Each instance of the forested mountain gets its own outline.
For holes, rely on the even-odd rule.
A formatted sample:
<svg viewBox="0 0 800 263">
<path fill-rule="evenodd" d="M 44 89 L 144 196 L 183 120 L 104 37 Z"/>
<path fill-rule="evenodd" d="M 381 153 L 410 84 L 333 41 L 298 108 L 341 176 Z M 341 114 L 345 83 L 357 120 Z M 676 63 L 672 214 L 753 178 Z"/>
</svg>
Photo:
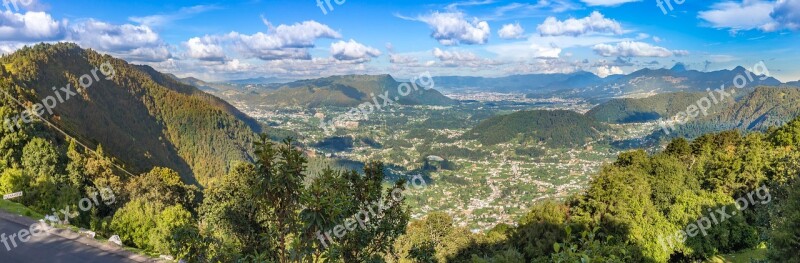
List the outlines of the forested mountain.
<svg viewBox="0 0 800 263">
<path fill-rule="evenodd" d="M 335 76 L 317 79 L 296 81 L 284 84 L 275 84 L 263 85 L 258 89 L 250 89 L 237 92 L 227 92 L 223 95 L 237 101 L 242 101 L 249 105 L 269 105 L 273 107 L 286 107 L 297 106 L 308 108 L 323 106 L 354 107 L 366 102 L 372 102 L 376 100 L 381 104 L 385 101 L 378 96 L 384 96 L 387 91 L 389 92 L 387 98 L 398 103 L 406 105 L 451 105 L 455 102 L 433 89 L 426 90 L 418 85 L 416 91 L 412 88 L 410 93 L 405 96 L 399 93 L 398 88 L 404 82 L 399 82 L 389 75 L 348 75 L 344 76 Z M 434 88 L 438 88 L 437 82 Z"/>
<path fill-rule="evenodd" d="M 177 170 L 186 182 L 207 185 L 216 176 L 226 173 L 232 160 L 250 160 L 254 134 L 261 131 L 261 125 L 237 110 L 226 102 L 145 66 L 133 66 L 124 61 L 89 50 L 84 50 L 73 44 L 42 44 L 29 48 L 24 48 L 0 60 L 5 69 L 4 80 L 12 87 L 11 92 L 26 97 L 28 101 L 36 102 L 54 94 L 52 87 L 62 88 L 69 84 L 76 93 L 55 106 L 53 115 L 44 114 L 46 117 L 93 146 L 102 145 L 106 153 L 116 157 L 121 160 L 135 172 L 145 172 L 156 166 L 167 167 Z M 108 80 L 101 78 L 86 88 L 80 86 L 80 77 L 104 63 L 113 66 L 114 76 Z"/>
<path fill-rule="evenodd" d="M 444 89 L 457 91 L 462 90 L 525 93 L 542 94 L 572 88 L 582 88 L 588 86 L 597 85 L 606 81 L 592 73 L 581 71 L 573 73 L 565 74 L 560 73 L 552 74 L 534 74 L 516 75 L 494 78 L 477 77 L 455 76 L 443 76 L 434 78 L 436 84 Z"/>
<path fill-rule="evenodd" d="M 690 70 L 679 64 L 670 69 L 653 69 L 645 68 L 623 76 L 617 76 L 614 80 L 599 84 L 555 93 L 553 95 L 601 100 L 636 95 L 648 95 L 675 92 L 704 92 L 708 89 L 716 89 L 723 85 L 732 87 L 734 79 L 739 75 L 743 76 L 748 80 L 745 84 L 748 89 L 762 85 L 771 86 L 777 86 L 782 84 L 778 79 L 753 73 L 741 66 L 737 67 L 732 70 L 724 70 L 709 72 Z M 752 81 L 746 78 L 752 76 Z"/>
<path fill-rule="evenodd" d="M 696 103 L 698 99 L 708 96 L 707 93 L 696 93 L 676 92 L 656 95 L 646 98 L 636 98 L 613 99 L 597 106 L 585 114 L 599 121 L 614 123 L 629 123 L 655 121 L 661 118 L 665 119 L 670 118 L 679 112 L 685 111 L 688 106 Z M 718 110 L 723 106 L 713 108 Z"/>
<path fill-rule="evenodd" d="M 768 76 L 752 74 L 748 70 L 740 66 L 730 70 L 724 70 L 709 72 L 704 72 L 688 69 L 680 62 L 671 68 L 654 69 L 646 68 L 624 75 L 613 75 L 601 78 L 591 72 L 579 71 L 574 73 L 538 74 L 516 75 L 495 78 L 446 76 L 434 78 L 438 86 L 444 89 L 458 91 L 462 90 L 525 93 L 531 98 L 552 96 L 581 98 L 595 100 L 607 100 L 615 98 L 636 95 L 647 95 L 676 92 L 704 92 L 708 88 L 716 89 L 721 85 L 731 86 L 735 77 L 739 75 L 754 77 L 752 81 L 748 80 L 747 87 L 753 87 L 761 85 L 776 86 L 783 84 L 778 80 Z"/>
<path fill-rule="evenodd" d="M 479 123 L 476 127 L 464 134 L 464 138 L 477 140 L 486 145 L 492 145 L 515 141 L 534 144 L 543 143 L 553 147 L 569 147 L 580 146 L 589 141 L 598 139 L 602 130 L 606 129 L 605 125 L 587 116 L 572 111 L 562 110 L 551 111 L 543 110 L 534 110 L 532 111 L 521 111 L 506 115 L 496 116 Z"/>
<path fill-rule="evenodd" d="M 738 99 L 735 104 L 726 105 L 708 116 L 701 116 L 691 122 L 678 126 L 676 130 L 671 136 L 679 136 L 689 138 L 694 138 L 704 133 L 735 129 L 743 131 L 763 131 L 771 127 L 780 126 L 800 115 L 800 89 L 796 88 L 762 87 L 758 87 L 752 92 Z"/>
</svg>

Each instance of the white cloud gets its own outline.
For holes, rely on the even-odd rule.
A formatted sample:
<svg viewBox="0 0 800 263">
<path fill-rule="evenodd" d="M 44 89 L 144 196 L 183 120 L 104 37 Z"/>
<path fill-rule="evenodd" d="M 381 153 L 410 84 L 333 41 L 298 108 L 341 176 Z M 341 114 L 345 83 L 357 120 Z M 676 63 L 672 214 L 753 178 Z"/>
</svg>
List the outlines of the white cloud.
<svg viewBox="0 0 800 263">
<path fill-rule="evenodd" d="M 258 32 L 252 35 L 241 34 L 237 32 L 233 32 L 227 35 L 227 38 L 232 39 L 236 44 L 238 50 L 248 56 L 258 58 L 264 60 L 289 59 L 311 59 L 307 49 L 315 46 L 315 41 L 321 38 L 337 39 L 341 38 L 341 34 L 327 26 L 314 21 L 306 21 L 291 26 L 281 25 L 267 33 Z"/>
<path fill-rule="evenodd" d="M 391 54 L 390 53 L 389 58 L 390 63 L 394 64 L 409 65 L 414 65 L 419 63 L 419 60 L 415 57 L 396 54 Z"/>
<path fill-rule="evenodd" d="M 507 39 L 515 39 L 520 38 L 523 36 L 525 29 L 518 23 L 514 24 L 507 24 L 502 27 L 498 32 L 500 38 Z"/>
<path fill-rule="evenodd" d="M 715 4 L 711 6 L 711 10 L 703 11 L 699 12 L 698 17 L 709 23 L 712 27 L 729 29 L 733 32 L 743 30 L 759 29 L 767 32 L 776 30 L 780 27 L 776 22 L 771 15 L 775 9 L 776 3 L 758 0 L 745 0 L 740 3 L 728 1 Z M 781 1 L 783 5 L 789 6 L 788 1 Z M 798 0 L 788 0 L 794 2 Z"/>
<path fill-rule="evenodd" d="M 25 44 L 23 43 L 1 43 L 0 46 L 0 55 L 7 55 L 17 51 L 18 50 L 25 46 Z"/>
<path fill-rule="evenodd" d="M 117 25 L 91 19 L 71 26 L 69 40 L 75 41 L 82 46 L 92 48 L 125 58 L 138 61 L 164 61 L 172 56 L 166 45 L 160 38 L 159 35 L 148 26 L 127 24 Z"/>
<path fill-rule="evenodd" d="M 753 0 L 743 0 L 742 2 L 732 1 L 723 2 L 712 5 L 710 10 L 700 12 L 698 16 L 710 24 L 713 28 L 721 28 L 728 29 L 734 32 L 742 30 L 748 30 L 757 29 L 766 32 L 771 32 L 784 29 L 793 30 L 800 30 L 800 0 L 781 0 L 775 1 Z"/>
<path fill-rule="evenodd" d="M 800 0 L 779 0 L 776 4 L 774 10 L 770 15 L 777 23 L 781 25 L 785 28 L 792 30 L 800 30 Z"/>
<path fill-rule="evenodd" d="M 187 49 L 186 54 L 189 58 L 208 61 L 222 61 L 226 60 L 226 56 L 222 46 L 221 46 L 219 38 L 212 36 L 204 36 L 203 38 L 195 37 L 188 40 L 184 45 Z"/>
<path fill-rule="evenodd" d="M 333 57 L 338 60 L 353 60 L 368 61 L 370 58 L 380 56 L 381 52 L 377 49 L 364 45 L 355 41 L 352 38 L 349 42 L 339 41 L 331 44 L 330 52 Z"/>
<path fill-rule="evenodd" d="M 615 6 L 627 3 L 636 2 L 642 1 L 640 0 L 580 0 L 589 6 Z"/>
<path fill-rule="evenodd" d="M 483 68 L 496 66 L 504 64 L 506 62 L 483 58 L 469 51 L 461 51 L 455 50 L 447 51 L 436 48 L 431 53 L 441 62 L 440 66 L 449 67 Z M 429 64 L 429 66 L 436 66 L 436 64 Z"/>
<path fill-rule="evenodd" d="M 602 44 L 595 45 L 592 49 L 599 55 L 606 57 L 669 57 L 675 55 L 680 56 L 688 54 L 688 51 L 681 50 L 671 51 L 665 48 L 651 45 L 647 43 L 631 41 L 625 41 L 614 44 L 616 45 Z"/>
<path fill-rule="evenodd" d="M 595 69 L 595 72 L 599 77 L 604 78 L 611 75 L 615 75 L 624 74 L 624 71 L 620 68 L 616 66 L 600 66 Z"/>
<path fill-rule="evenodd" d="M 57 40 L 63 38 L 67 21 L 57 21 L 52 18 L 50 14 L 43 12 L 26 12 L 25 14 L 15 13 L 9 11 L 5 11 L 0 14 L 0 40 L 27 41 L 40 41 Z"/>
<path fill-rule="evenodd" d="M 548 17 L 542 24 L 537 27 L 539 33 L 543 36 L 561 36 L 565 35 L 572 36 L 579 36 L 592 33 L 609 33 L 618 35 L 623 34 L 623 30 L 621 24 L 614 20 L 605 18 L 601 13 L 594 11 L 590 16 L 580 19 L 570 18 L 564 21 L 560 21 L 554 17 Z"/>
<path fill-rule="evenodd" d="M 436 47 L 433 51 L 433 55 L 441 61 L 444 62 L 470 62 L 480 60 L 478 56 L 471 52 L 465 51 L 444 51 Z"/>
<path fill-rule="evenodd" d="M 415 20 L 427 23 L 433 30 L 432 37 L 438 41 L 443 45 L 452 46 L 462 44 L 466 44 L 470 45 L 477 44 L 484 44 L 488 42 L 488 38 L 490 34 L 490 27 L 486 21 L 480 21 L 476 18 L 470 22 L 466 20 L 463 13 L 459 12 L 442 13 L 436 12 L 429 15 L 420 17 Z"/>
</svg>

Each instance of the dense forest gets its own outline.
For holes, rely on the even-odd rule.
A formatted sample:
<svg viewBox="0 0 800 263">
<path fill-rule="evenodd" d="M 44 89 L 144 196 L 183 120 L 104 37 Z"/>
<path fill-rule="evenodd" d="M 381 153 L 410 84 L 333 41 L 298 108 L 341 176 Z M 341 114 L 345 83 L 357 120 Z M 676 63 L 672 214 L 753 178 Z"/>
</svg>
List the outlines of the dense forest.
<svg viewBox="0 0 800 263">
<path fill-rule="evenodd" d="M 248 101 L 256 105 L 269 105 L 275 107 L 295 107 L 312 108 L 324 106 L 347 107 L 355 107 L 367 102 L 384 106 L 386 99 L 391 100 L 390 104 L 397 103 L 405 105 L 452 105 L 456 102 L 433 89 L 427 89 L 418 86 L 424 82 L 431 82 L 431 79 L 422 79 L 417 81 L 416 88 L 409 85 L 407 90 L 403 82 L 399 82 L 389 75 L 351 75 L 349 76 L 335 76 L 317 79 L 296 81 L 284 84 L 270 84 L 264 88 L 253 91 L 230 91 L 225 93 L 239 100 Z M 399 88 L 402 84 L 404 88 Z"/>
<path fill-rule="evenodd" d="M 156 166 L 168 167 L 178 172 L 185 181 L 204 186 L 211 184 L 213 178 L 228 171 L 232 160 L 252 160 L 252 143 L 261 129 L 258 123 L 222 100 L 204 93 L 196 88 L 181 83 L 148 67 L 131 65 L 124 61 L 70 44 L 41 44 L 33 47 L 26 47 L 10 55 L 0 58 L 0 62 L 3 66 L 3 89 L 27 102 L 38 102 L 68 85 L 76 93 L 57 105 L 54 114 L 43 114 L 49 120 L 93 147 L 102 144 L 108 154 L 119 158 L 128 169 L 138 172 L 145 172 Z M 82 75 L 91 74 L 92 70 L 105 62 L 113 67 L 114 77 L 109 79 L 101 78 L 84 89 L 79 82 Z"/>
<path fill-rule="evenodd" d="M 668 119 L 674 116 L 681 111 L 685 111 L 687 107 L 708 94 L 703 93 L 689 93 L 680 92 L 676 93 L 671 93 L 659 94 L 651 97 L 639 99 L 628 98 L 620 99 L 614 99 L 599 105 L 591 109 L 586 115 L 590 116 L 599 121 L 614 123 L 630 123 L 654 121 L 661 118 Z"/>
<path fill-rule="evenodd" d="M 716 106 L 716 111 L 708 116 L 702 116 L 676 129 L 671 136 L 677 136 L 689 138 L 693 138 L 709 132 L 716 132 L 724 130 L 735 129 L 743 131 L 763 131 L 771 127 L 783 124 L 800 115 L 800 89 L 787 87 L 757 87 L 752 92 L 745 94 L 734 103 L 723 106 Z"/>
<path fill-rule="evenodd" d="M 509 142 L 516 139 L 515 143 L 534 144 L 545 143 L 552 147 L 563 147 L 580 146 L 589 141 L 600 137 L 600 131 L 605 130 L 605 125 L 589 117 L 572 111 L 560 110 L 551 111 L 543 110 L 535 110 L 531 111 L 522 111 L 490 118 L 479 123 L 476 127 L 464 134 L 464 138 L 477 140 L 485 145 L 494 145 Z"/>
</svg>

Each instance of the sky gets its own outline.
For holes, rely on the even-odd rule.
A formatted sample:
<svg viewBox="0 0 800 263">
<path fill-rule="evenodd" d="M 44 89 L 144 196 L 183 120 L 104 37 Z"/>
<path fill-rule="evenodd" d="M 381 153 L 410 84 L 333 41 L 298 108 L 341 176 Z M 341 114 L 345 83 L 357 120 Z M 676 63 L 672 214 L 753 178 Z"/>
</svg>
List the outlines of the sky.
<svg viewBox="0 0 800 263">
<path fill-rule="evenodd" d="M 603 77 L 614 74 L 627 74 L 643 68 L 669 68 L 679 62 L 691 69 L 707 71 L 745 67 L 764 61 L 773 76 L 784 82 L 800 80 L 800 0 L 539 0 L 519 1 L 485 0 L 445 1 L 379 0 L 318 0 L 172 1 L 4 0 L 0 15 L 0 53 L 7 54 L 27 45 L 39 43 L 71 42 L 139 64 L 149 65 L 163 72 L 210 81 L 263 77 L 286 79 L 304 79 L 349 74 L 390 74 L 397 78 L 409 78 L 420 74 L 497 77 L 517 74 L 591 72 Z"/>
</svg>

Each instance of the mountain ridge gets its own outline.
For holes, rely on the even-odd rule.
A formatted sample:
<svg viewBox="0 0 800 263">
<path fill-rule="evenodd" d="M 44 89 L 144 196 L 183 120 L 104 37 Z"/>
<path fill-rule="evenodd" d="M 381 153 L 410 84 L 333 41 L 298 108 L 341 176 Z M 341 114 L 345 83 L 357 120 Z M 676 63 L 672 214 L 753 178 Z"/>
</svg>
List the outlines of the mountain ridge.
<svg viewBox="0 0 800 263">
<path fill-rule="evenodd" d="M 260 125 L 223 100 L 203 92 L 192 86 L 181 84 L 147 66 L 137 66 L 107 55 L 102 55 L 92 50 L 85 50 L 72 43 L 54 44 L 42 44 L 21 49 L 0 59 L 7 74 L 4 78 L 25 93 L 30 93 L 27 100 L 36 101 L 52 93 L 49 87 L 62 87 L 69 84 L 76 89 L 78 95 L 57 105 L 52 116 L 43 116 L 80 138 L 86 138 L 91 147 L 102 145 L 105 152 L 122 160 L 135 172 L 145 172 L 156 166 L 167 167 L 177 170 L 185 182 L 207 186 L 214 177 L 226 173 L 232 160 L 251 160 L 252 147 L 248 145 L 255 140 L 255 132 L 261 132 Z M 89 72 L 102 63 L 110 63 L 116 74 L 111 80 L 98 81 L 88 88 L 79 88 L 78 77 Z"/>
</svg>

